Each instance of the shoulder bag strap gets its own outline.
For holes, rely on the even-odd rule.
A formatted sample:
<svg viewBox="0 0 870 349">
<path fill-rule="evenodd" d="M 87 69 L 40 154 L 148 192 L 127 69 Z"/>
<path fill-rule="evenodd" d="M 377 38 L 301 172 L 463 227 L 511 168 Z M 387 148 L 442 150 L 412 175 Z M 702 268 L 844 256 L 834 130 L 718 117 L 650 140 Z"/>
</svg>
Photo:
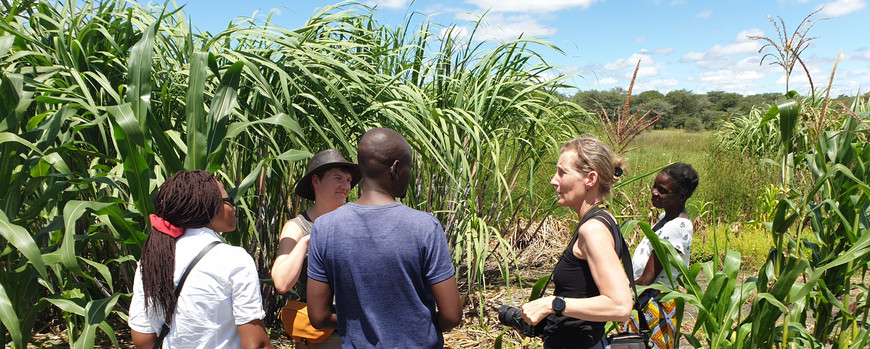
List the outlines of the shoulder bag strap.
<svg viewBox="0 0 870 349">
<path fill-rule="evenodd" d="M 638 322 L 640 331 L 648 337 L 650 333 L 648 322 L 646 321 L 643 308 L 639 302 L 635 281 L 633 277 L 631 256 L 628 252 L 627 244 L 619 229 L 613 229 L 614 227 L 618 227 L 618 225 L 610 215 L 605 215 L 605 218 L 611 227 L 612 235 L 613 233 L 615 243 L 620 244 L 619 255 L 633 292 L 635 301 L 633 308 L 638 311 Z"/>
<path fill-rule="evenodd" d="M 190 263 L 182 275 L 177 286 L 176 286 L 175 291 L 176 303 L 186 279 L 190 272 L 205 254 L 209 252 L 212 248 L 221 243 L 221 241 L 213 241 L 204 247 L 194 259 Z M 169 332 L 169 323 L 172 321 L 170 316 L 169 319 L 165 321 L 161 329 L 161 332 L 154 347 L 156 349 L 161 348 L 163 341 Z"/>
<path fill-rule="evenodd" d="M 313 220 L 308 216 L 307 211 L 303 211 L 300 213 L 303 217 L 303 218 L 309 222 L 312 222 L 313 224 Z"/>
<path fill-rule="evenodd" d="M 584 223 L 590 219 L 599 212 L 603 210 L 607 209 L 607 205 L 603 204 L 599 204 L 594 206 L 584 215 L 580 221 L 574 234 L 571 239 L 570 239 L 566 248 L 566 251 L 571 251 L 572 246 L 576 236 L 579 234 L 579 229 Z M 541 297 L 544 293 L 549 284 L 552 280 L 552 277 L 555 271 L 556 266 L 557 266 L 559 262 L 558 259 L 554 266 L 552 271 L 540 292 Z M 561 254 L 559 258 L 561 259 Z"/>
</svg>

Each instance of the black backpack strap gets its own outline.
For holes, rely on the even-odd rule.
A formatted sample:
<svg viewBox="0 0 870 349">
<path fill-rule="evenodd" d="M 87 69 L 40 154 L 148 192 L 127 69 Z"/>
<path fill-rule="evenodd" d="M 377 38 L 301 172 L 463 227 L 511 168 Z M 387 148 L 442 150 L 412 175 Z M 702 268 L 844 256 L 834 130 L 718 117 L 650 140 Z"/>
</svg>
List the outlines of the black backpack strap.
<svg viewBox="0 0 870 349">
<path fill-rule="evenodd" d="M 628 251 L 628 247 L 626 242 L 618 227 L 618 225 L 611 215 L 603 215 L 604 223 L 609 227 L 614 239 L 615 244 L 618 248 L 620 259 L 623 265 L 624 270 L 631 286 L 635 300 L 633 308 L 638 311 L 638 318 L 639 330 L 648 338 L 651 331 L 645 318 L 643 307 L 639 302 L 635 281 L 633 277 L 631 256 Z M 601 216 L 596 217 L 596 219 L 600 219 Z"/>
<path fill-rule="evenodd" d="M 194 259 L 190 263 L 180 278 L 179 283 L 176 287 L 174 292 L 176 300 L 176 303 L 187 277 L 196 264 L 200 261 L 201 258 L 217 245 L 221 243 L 221 241 L 213 241 L 204 247 Z M 169 326 L 172 317 L 169 316 L 162 326 L 160 334 L 154 347 L 156 349 L 161 348 L 163 341 L 168 334 L 170 329 Z"/>
</svg>

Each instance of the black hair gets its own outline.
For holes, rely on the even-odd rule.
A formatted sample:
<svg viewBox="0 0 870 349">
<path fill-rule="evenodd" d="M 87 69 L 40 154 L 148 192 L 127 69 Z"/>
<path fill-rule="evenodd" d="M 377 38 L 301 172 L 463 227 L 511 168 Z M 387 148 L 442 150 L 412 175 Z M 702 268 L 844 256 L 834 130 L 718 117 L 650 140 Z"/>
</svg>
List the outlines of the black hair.
<svg viewBox="0 0 870 349">
<path fill-rule="evenodd" d="M 338 164 L 337 165 L 331 166 L 327 166 L 319 169 L 313 173 L 311 179 L 313 179 L 313 176 L 317 176 L 322 182 L 324 176 L 327 171 L 334 169 L 339 169 L 351 175 L 354 173 L 349 166 L 345 166 Z"/>
<path fill-rule="evenodd" d="M 376 128 L 370 130 L 364 134 L 360 141 L 358 148 L 358 164 L 364 177 L 372 178 L 376 178 L 393 165 L 394 161 L 399 161 L 402 166 L 411 166 L 412 162 L 412 150 L 406 139 L 396 131 L 388 128 Z"/>
<path fill-rule="evenodd" d="M 207 226 L 223 207 L 222 197 L 216 180 L 211 173 L 200 170 L 178 172 L 159 186 L 153 198 L 155 214 L 178 228 L 197 228 Z M 170 319 L 178 303 L 174 293 L 174 274 L 176 238 L 152 228 L 143 247 L 140 263 L 140 270 L 146 302 L 146 310 L 158 311 L 155 314 L 163 313 L 166 320 Z"/>
<path fill-rule="evenodd" d="M 699 175 L 691 165 L 684 163 L 673 163 L 661 171 L 667 175 L 672 179 L 687 193 L 689 198 L 693 194 L 699 183 Z"/>
</svg>

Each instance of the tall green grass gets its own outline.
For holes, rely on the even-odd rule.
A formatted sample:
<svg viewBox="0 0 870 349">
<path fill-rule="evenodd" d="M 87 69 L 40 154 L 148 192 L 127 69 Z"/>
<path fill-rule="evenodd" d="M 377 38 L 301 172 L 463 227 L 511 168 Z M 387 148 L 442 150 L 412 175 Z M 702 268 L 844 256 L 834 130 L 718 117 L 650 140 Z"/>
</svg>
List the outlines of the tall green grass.
<svg viewBox="0 0 870 349">
<path fill-rule="evenodd" d="M 812 347 L 859 348 L 869 344 L 868 324 L 867 285 L 853 283 L 856 279 L 863 283 L 870 263 L 870 235 L 867 228 L 867 218 L 870 199 L 866 165 L 870 160 L 867 102 L 859 98 L 850 106 L 828 109 L 827 101 L 803 98 L 792 92 L 787 101 L 771 107 L 768 113 L 779 119 L 776 130 L 781 140 L 779 158 L 765 161 L 777 165 L 782 175 L 772 191 L 768 189 L 760 195 L 762 203 L 773 211 L 760 214 L 753 224 L 757 229 L 762 227 L 769 237 L 768 252 L 754 276 L 743 278 L 737 272 L 745 260 L 737 250 L 742 244 L 728 235 L 728 245 L 722 245 L 718 234 L 714 235 L 711 260 L 685 267 L 675 250 L 666 242 L 659 242 L 654 233 L 642 224 L 645 235 L 650 238 L 659 256 L 666 256 L 669 265 L 682 271 L 678 281 L 685 291 L 656 286 L 667 293 L 664 298 L 678 300 L 698 311 L 697 323 L 690 333 L 683 333 L 684 339 L 695 347 L 734 348 Z M 738 224 L 732 232 L 738 234 L 747 231 Z M 706 282 L 699 281 L 698 277 L 703 269 Z M 799 173 L 807 173 L 808 177 L 800 178 Z"/>
<path fill-rule="evenodd" d="M 0 192 L 0 259 L 0 340 L 17 348 L 25 347 L 33 330 L 59 319 L 72 347 L 91 347 L 99 336 L 119 345 L 111 324 L 124 324 L 136 261 L 150 227 L 143 217 L 152 211 L 150 193 L 167 177 L 179 170 L 207 169 L 227 184 L 229 194 L 240 201 L 240 229 L 224 236 L 229 243 L 247 248 L 265 279 L 273 259 L 281 224 L 305 207 L 290 191 L 304 170 L 304 160 L 322 148 L 335 147 L 354 160 L 357 140 L 370 127 L 387 126 L 405 134 L 415 151 L 415 175 L 406 204 L 435 214 L 444 224 L 464 289 L 472 293 L 487 285 L 484 264 L 495 261 L 506 274 L 510 255 L 501 234 L 523 210 L 533 218 L 545 213 L 532 207 L 537 201 L 531 174 L 545 164 L 539 160 L 558 149 L 558 141 L 576 130 L 570 120 L 583 113 L 576 105 L 560 100 L 553 91 L 563 87 L 561 78 L 546 80 L 551 68 L 535 50 L 559 50 L 547 42 L 523 39 L 490 46 L 439 34 L 426 19 L 412 13 L 399 29 L 379 24 L 370 9 L 351 4 L 324 8 L 297 30 L 241 19 L 217 34 L 197 32 L 181 11 L 116 1 L 60 2 L 19 0 L 0 3 L 4 15 L 0 23 Z M 281 302 L 267 281 L 263 287 L 267 312 L 274 315 Z"/>
<path fill-rule="evenodd" d="M 699 185 L 687 204 L 690 216 L 698 218 L 698 222 L 711 225 L 726 224 L 742 220 L 752 220 L 756 216 L 758 195 L 768 186 L 779 182 L 778 169 L 764 163 L 759 159 L 728 149 L 723 149 L 711 132 L 687 132 L 683 130 L 651 130 L 640 135 L 634 143 L 638 148 L 625 154 L 630 172 L 629 177 L 648 172 L 675 162 L 683 162 L 692 165 L 699 174 Z M 658 218 L 650 203 L 650 190 L 654 176 L 623 187 L 615 193 L 614 199 L 623 215 L 650 222 Z"/>
</svg>

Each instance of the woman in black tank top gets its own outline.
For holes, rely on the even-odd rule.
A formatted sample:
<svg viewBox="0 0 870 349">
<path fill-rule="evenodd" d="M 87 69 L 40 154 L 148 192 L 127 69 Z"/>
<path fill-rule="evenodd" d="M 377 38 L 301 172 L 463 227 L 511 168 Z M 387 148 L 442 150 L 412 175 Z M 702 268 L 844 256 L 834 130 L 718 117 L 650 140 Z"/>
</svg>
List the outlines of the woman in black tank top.
<svg viewBox="0 0 870 349">
<path fill-rule="evenodd" d="M 578 138 L 568 142 L 563 146 L 551 184 L 555 187 L 559 205 L 572 208 L 581 219 L 570 245 L 562 255 L 555 268 L 552 278 L 555 287 L 553 296 L 544 297 L 522 305 L 523 319 L 533 325 L 545 320 L 544 335 L 544 348 L 603 348 L 606 344 L 604 328 L 605 321 L 627 321 L 633 304 L 627 278 L 618 257 L 618 249 L 625 248 L 615 234 L 620 234 L 618 225 L 603 204 L 604 198 L 609 195 L 613 184 L 622 173 L 622 160 L 614 155 L 611 149 L 599 141 L 591 138 Z"/>
</svg>

